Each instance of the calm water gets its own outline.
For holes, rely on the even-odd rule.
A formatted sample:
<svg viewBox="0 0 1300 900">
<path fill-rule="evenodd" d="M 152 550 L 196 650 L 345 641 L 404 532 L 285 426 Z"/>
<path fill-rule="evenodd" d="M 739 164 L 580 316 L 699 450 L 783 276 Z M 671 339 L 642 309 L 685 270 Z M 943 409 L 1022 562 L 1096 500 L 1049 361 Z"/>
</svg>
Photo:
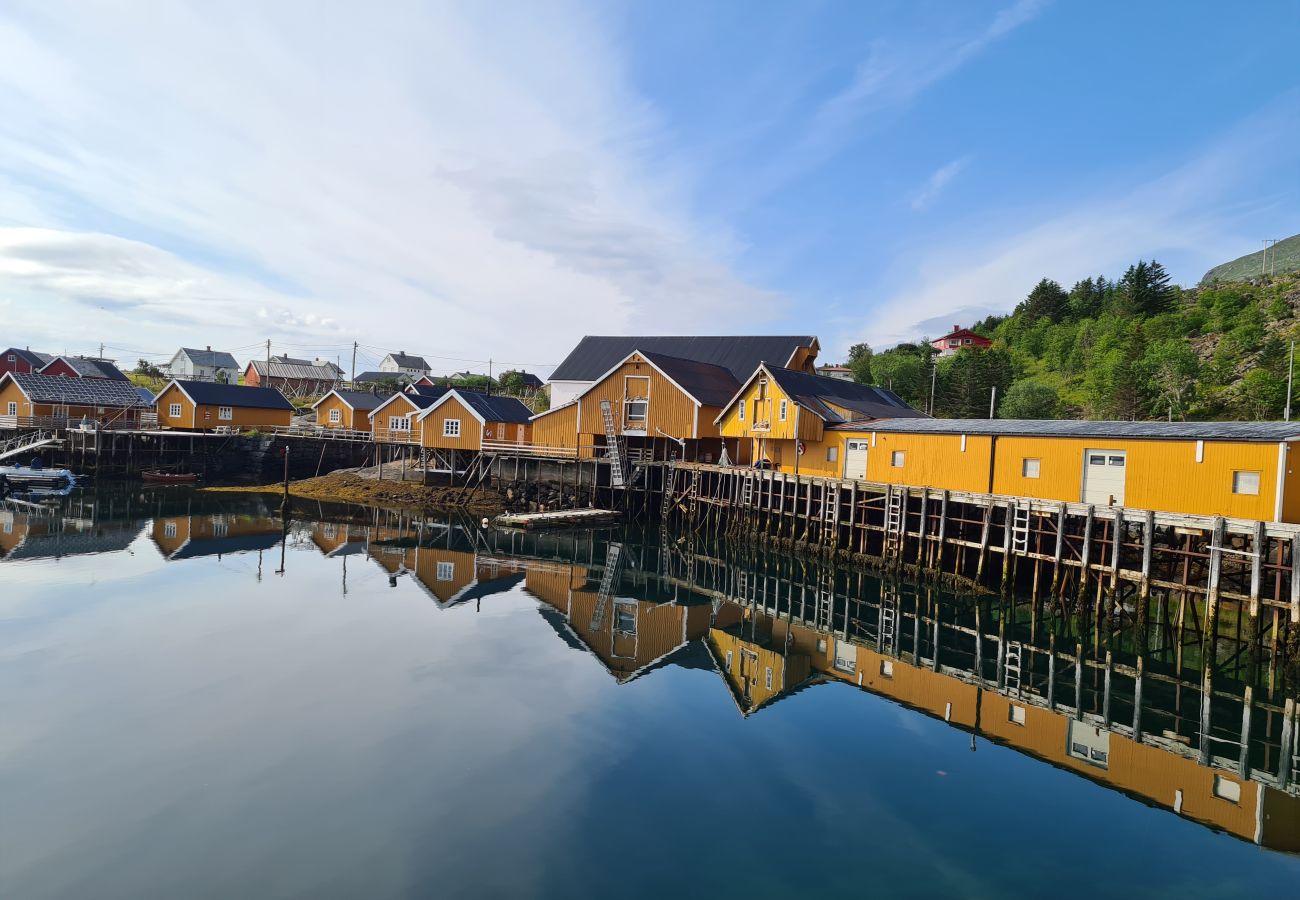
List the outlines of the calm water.
<svg viewBox="0 0 1300 900">
<path fill-rule="evenodd" d="M 54 514 L 6 505 L 0 517 L 0 895 L 6 898 L 764 896 L 1039 896 L 1077 891 L 1106 896 L 1293 896 L 1299 885 L 1300 798 L 1252 779 L 1216 781 L 1238 749 L 1202 767 L 1186 737 L 1200 703 L 1179 685 L 1150 686 L 1146 729 L 1164 742 L 1154 747 L 1114 733 L 1088 763 L 1070 755 L 1072 715 L 1029 703 L 1019 708 L 999 692 L 995 645 L 940 635 L 938 673 L 929 628 L 907 611 L 938 610 L 940 622 L 974 623 L 980 605 L 770 558 L 743 559 L 621 534 L 525 538 L 478 532 L 469 522 L 410 522 L 382 512 L 298 508 L 286 523 L 259 500 L 224 498 L 220 505 L 174 490 L 73 498 Z M 1100 709 L 1098 680 L 1060 670 L 1055 702 Z M 807 596 L 820 584 L 846 604 L 819 626 Z M 1256 765 L 1276 764 L 1276 723 L 1259 725 Z M 879 602 L 902 590 L 898 616 L 859 611 L 848 598 Z M 1132 720 L 1132 694 L 1111 704 L 1115 721 Z"/>
</svg>

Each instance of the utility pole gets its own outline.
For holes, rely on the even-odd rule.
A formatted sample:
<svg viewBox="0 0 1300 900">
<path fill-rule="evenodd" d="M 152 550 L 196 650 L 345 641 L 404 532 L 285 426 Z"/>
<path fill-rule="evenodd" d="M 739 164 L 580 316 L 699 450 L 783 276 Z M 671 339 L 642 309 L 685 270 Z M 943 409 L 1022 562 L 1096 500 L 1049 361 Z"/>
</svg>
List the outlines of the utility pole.
<svg viewBox="0 0 1300 900">
<path fill-rule="evenodd" d="M 352 351 L 352 359 L 349 384 L 351 389 L 355 391 L 356 358 L 358 346 L 358 342 L 354 341 Z"/>
<path fill-rule="evenodd" d="M 1287 387 L 1286 402 L 1284 416 L 1284 420 L 1289 422 L 1290 418 L 1292 395 L 1294 368 L 1294 361 L 1295 341 L 1292 341 L 1290 347 Z"/>
<path fill-rule="evenodd" d="M 932 376 L 929 407 L 927 411 L 929 415 L 933 415 L 935 404 L 935 398 L 937 375 L 937 361 L 932 363 Z"/>
<path fill-rule="evenodd" d="M 989 417 L 991 419 L 995 418 L 995 411 L 997 391 L 996 385 L 993 385 L 991 391 L 991 395 Z"/>
<path fill-rule="evenodd" d="M 99 349 L 99 358 L 102 359 L 104 358 L 104 346 L 103 342 L 100 342 Z"/>
</svg>

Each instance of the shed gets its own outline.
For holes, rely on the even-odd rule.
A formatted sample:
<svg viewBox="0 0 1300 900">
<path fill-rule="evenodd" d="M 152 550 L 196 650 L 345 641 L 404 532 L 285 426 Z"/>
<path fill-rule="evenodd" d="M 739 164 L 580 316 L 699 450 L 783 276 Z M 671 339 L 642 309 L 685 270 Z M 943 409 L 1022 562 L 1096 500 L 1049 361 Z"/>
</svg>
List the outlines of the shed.
<svg viewBox="0 0 1300 900">
<path fill-rule="evenodd" d="M 159 394 L 156 400 L 159 424 L 170 429 L 209 430 L 217 428 L 264 428 L 290 425 L 295 408 L 277 389 L 174 379 Z"/>
<path fill-rule="evenodd" d="M 108 379 L 56 377 L 37 374 L 20 374 L 11 372 L 0 376 L 0 420 L 16 426 L 25 419 L 37 424 L 63 425 L 86 419 L 108 426 L 137 425 L 145 415 L 152 413 L 152 403 L 143 399 L 131 382 Z"/>
<path fill-rule="evenodd" d="M 318 425 L 328 428 L 358 431 L 370 431 L 370 413 L 386 399 L 367 392 L 333 389 L 312 406 L 316 413 Z"/>
</svg>

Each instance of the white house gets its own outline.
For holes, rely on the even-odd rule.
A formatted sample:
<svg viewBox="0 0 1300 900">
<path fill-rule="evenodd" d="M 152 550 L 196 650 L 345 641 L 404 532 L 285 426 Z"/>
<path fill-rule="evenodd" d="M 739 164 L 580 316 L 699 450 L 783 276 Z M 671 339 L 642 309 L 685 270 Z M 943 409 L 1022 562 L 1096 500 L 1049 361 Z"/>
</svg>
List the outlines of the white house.
<svg viewBox="0 0 1300 900">
<path fill-rule="evenodd" d="M 230 353 L 213 351 L 210 346 L 203 350 L 183 348 L 177 351 L 165 368 L 166 374 L 175 379 L 221 382 L 237 385 L 241 367 Z"/>
<path fill-rule="evenodd" d="M 379 366 L 379 372 L 402 374 L 417 377 L 428 374 L 429 367 L 426 361 L 421 357 L 408 354 L 404 351 L 389 353 L 381 362 Z"/>
</svg>

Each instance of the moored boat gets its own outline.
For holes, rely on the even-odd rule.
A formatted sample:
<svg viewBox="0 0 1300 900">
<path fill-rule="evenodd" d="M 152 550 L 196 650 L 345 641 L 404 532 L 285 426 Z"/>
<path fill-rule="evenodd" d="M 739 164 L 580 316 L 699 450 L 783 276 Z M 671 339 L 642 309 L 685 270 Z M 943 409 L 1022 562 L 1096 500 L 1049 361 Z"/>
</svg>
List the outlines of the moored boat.
<svg viewBox="0 0 1300 900">
<path fill-rule="evenodd" d="M 0 466 L 0 474 L 8 484 L 11 490 L 18 491 L 35 488 L 52 488 L 56 489 L 75 485 L 77 476 L 68 469 L 47 469 L 43 467 Z"/>
<path fill-rule="evenodd" d="M 199 475 L 195 473 L 173 473 L 158 471 L 145 471 L 141 473 L 142 481 L 149 483 L 162 484 L 193 484 L 198 481 Z"/>
</svg>

